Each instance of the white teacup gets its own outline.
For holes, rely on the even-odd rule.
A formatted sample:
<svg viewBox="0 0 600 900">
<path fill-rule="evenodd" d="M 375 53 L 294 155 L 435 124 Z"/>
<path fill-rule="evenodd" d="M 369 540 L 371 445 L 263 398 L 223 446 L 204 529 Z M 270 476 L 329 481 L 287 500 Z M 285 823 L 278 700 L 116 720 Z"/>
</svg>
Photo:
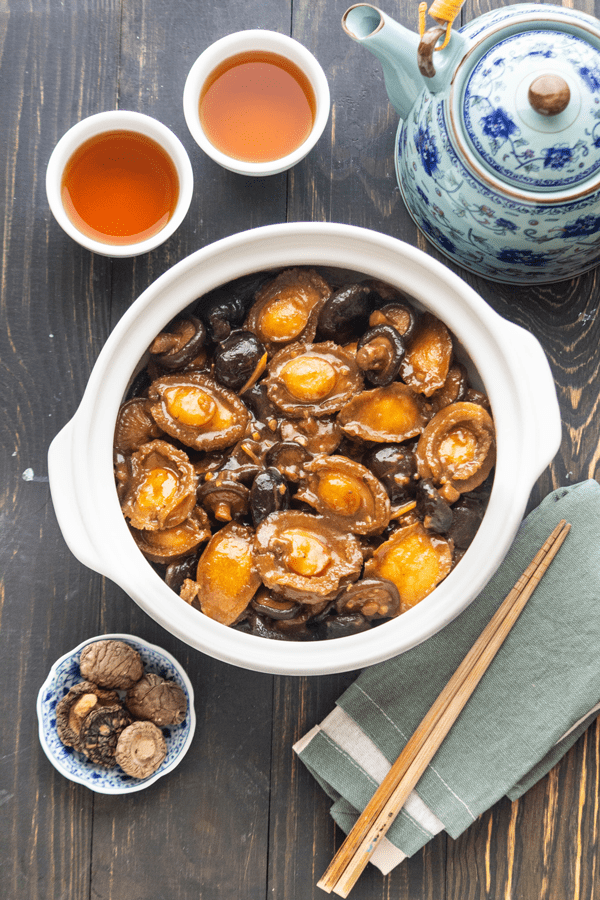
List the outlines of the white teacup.
<svg viewBox="0 0 600 900">
<path fill-rule="evenodd" d="M 80 121 L 65 133 L 53 150 L 46 170 L 46 191 L 51 210 L 57 221 L 66 233 L 81 245 L 98 254 L 111 257 L 131 257 L 140 255 L 157 247 L 173 234 L 183 220 L 190 206 L 193 190 L 193 171 L 188 155 L 183 145 L 172 131 L 156 119 L 137 112 L 117 110 L 98 113 Z M 178 194 L 174 208 L 167 222 L 157 231 L 147 238 L 129 243 L 112 243 L 107 237 L 106 241 L 92 237 L 79 228 L 67 212 L 62 194 L 63 177 L 67 165 L 81 146 L 97 136 L 118 131 L 133 132 L 151 139 L 167 154 L 176 170 L 178 181 Z"/>
<path fill-rule="evenodd" d="M 239 32 L 225 36 L 208 47 L 198 58 L 190 70 L 184 89 L 183 100 L 184 115 L 192 136 L 205 153 L 226 169 L 243 175 L 262 176 L 280 173 L 290 168 L 306 156 L 320 137 L 328 120 L 330 108 L 330 91 L 324 71 L 312 53 L 296 40 L 280 33 L 257 29 Z M 282 157 L 262 162 L 249 162 L 232 157 L 218 149 L 208 138 L 201 124 L 199 108 L 203 88 L 207 80 L 217 67 L 230 58 L 251 51 L 262 51 L 279 55 L 297 66 L 308 80 L 313 90 L 316 106 L 312 128 L 307 138 L 293 151 Z"/>
</svg>

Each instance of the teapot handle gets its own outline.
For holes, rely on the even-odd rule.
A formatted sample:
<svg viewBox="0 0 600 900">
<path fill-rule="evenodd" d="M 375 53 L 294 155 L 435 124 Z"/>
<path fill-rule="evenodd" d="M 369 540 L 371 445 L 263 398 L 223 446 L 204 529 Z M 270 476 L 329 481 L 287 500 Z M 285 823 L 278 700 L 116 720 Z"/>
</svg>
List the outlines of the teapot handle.
<svg viewBox="0 0 600 900">
<path fill-rule="evenodd" d="M 422 36 L 417 51 L 417 60 L 419 69 L 422 76 L 428 78 L 433 78 L 436 74 L 436 70 L 433 63 L 433 53 L 440 38 L 446 34 L 446 27 L 434 26 L 426 31 Z"/>
</svg>

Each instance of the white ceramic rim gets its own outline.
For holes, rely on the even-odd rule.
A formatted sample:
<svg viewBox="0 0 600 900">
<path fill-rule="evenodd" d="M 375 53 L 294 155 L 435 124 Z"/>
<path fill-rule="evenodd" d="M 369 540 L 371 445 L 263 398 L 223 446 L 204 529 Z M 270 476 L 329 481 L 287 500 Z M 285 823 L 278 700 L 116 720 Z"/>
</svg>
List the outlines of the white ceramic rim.
<svg viewBox="0 0 600 900">
<path fill-rule="evenodd" d="M 96 793 L 119 795 L 127 794 L 143 790 L 174 769 L 185 756 L 191 744 L 196 728 L 196 718 L 194 702 L 194 691 L 186 672 L 178 661 L 165 649 L 136 636 L 123 633 L 112 633 L 95 636 L 84 641 L 55 661 L 38 693 L 36 707 L 38 719 L 38 730 L 40 743 L 50 762 L 63 776 L 72 781 L 83 785 Z M 43 695 L 53 684 L 57 671 L 63 662 L 78 653 L 85 647 L 100 640 L 121 640 L 150 649 L 170 662 L 177 671 L 188 692 L 189 702 L 188 716 L 189 722 L 188 735 L 178 756 L 167 766 L 158 769 L 153 775 L 137 784 L 121 788 L 106 788 L 93 783 L 83 777 L 79 777 L 61 765 L 60 761 L 53 755 L 46 741 L 41 710 Z"/>
<path fill-rule="evenodd" d="M 190 255 L 158 278 L 125 313 L 102 350 L 77 413 L 54 440 L 49 453 L 49 478 L 56 514 L 67 543 L 79 560 L 118 583 L 149 615 L 182 641 L 220 660 L 255 671 L 294 675 L 324 674 L 354 670 L 386 660 L 422 642 L 457 616 L 486 584 L 508 550 L 520 524 L 532 486 L 557 452 L 561 436 L 560 416 L 553 379 L 541 346 L 531 334 L 499 317 L 461 278 L 421 251 L 394 238 L 354 226 L 325 223 L 292 223 L 262 227 L 225 238 Z M 466 557 L 424 601 L 398 618 L 361 634 L 323 642 L 302 643 L 269 641 L 225 627 L 196 611 L 170 590 L 139 552 L 121 513 L 113 478 L 112 441 L 119 405 L 136 366 L 156 334 L 179 312 L 204 293 L 241 275 L 266 268 L 284 268 L 294 265 L 339 266 L 397 285 L 446 322 L 461 341 L 483 381 L 494 412 L 498 438 L 496 473 L 487 513 Z"/>
<path fill-rule="evenodd" d="M 183 107 L 185 119 L 192 136 L 205 153 L 221 166 L 235 173 L 253 176 L 265 176 L 280 173 L 292 167 L 308 154 L 322 134 L 328 119 L 330 110 L 330 92 L 326 76 L 321 66 L 312 53 L 303 45 L 289 36 L 273 31 L 254 29 L 234 33 L 221 38 L 211 45 L 197 58 L 188 75 L 183 92 Z M 235 159 L 218 150 L 207 138 L 201 126 L 198 112 L 201 89 L 210 73 L 223 61 L 233 56 L 251 50 L 269 51 L 286 57 L 298 66 L 309 80 L 315 93 L 316 105 L 315 121 L 309 137 L 293 152 L 279 159 L 260 163 L 247 162 Z"/>
<path fill-rule="evenodd" d="M 194 179 L 190 159 L 182 143 L 168 127 L 154 118 L 138 112 L 123 110 L 113 110 L 95 114 L 78 122 L 61 137 L 50 156 L 46 172 L 46 192 L 51 211 L 61 228 L 78 243 L 96 254 L 118 258 L 137 256 L 156 248 L 171 236 L 182 222 L 189 209 L 193 193 Z M 154 140 L 168 154 L 176 168 L 179 180 L 179 195 L 176 207 L 170 219 L 160 231 L 143 241 L 121 245 L 110 244 L 93 239 L 79 230 L 66 213 L 61 196 L 61 183 L 65 166 L 79 146 L 89 139 L 104 132 L 121 130 L 137 132 Z"/>
</svg>

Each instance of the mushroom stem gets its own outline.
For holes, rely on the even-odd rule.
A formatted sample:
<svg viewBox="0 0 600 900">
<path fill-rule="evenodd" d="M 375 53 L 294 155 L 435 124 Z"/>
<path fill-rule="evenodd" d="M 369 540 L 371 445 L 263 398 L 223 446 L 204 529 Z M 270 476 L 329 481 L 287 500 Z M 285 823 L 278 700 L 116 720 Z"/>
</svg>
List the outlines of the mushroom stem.
<svg viewBox="0 0 600 900">
<path fill-rule="evenodd" d="M 356 356 L 356 360 L 359 367 L 364 370 L 377 370 L 382 369 L 385 365 L 390 352 L 389 344 L 384 338 L 376 338 L 358 351 Z"/>
<path fill-rule="evenodd" d="M 222 501 L 215 506 L 214 513 L 215 518 L 219 521 L 227 522 L 231 521 L 232 517 L 231 512 L 231 508 L 229 503 Z"/>
<path fill-rule="evenodd" d="M 248 380 L 239 391 L 238 394 L 240 395 L 253 387 L 265 370 L 267 362 L 268 356 L 267 352 L 265 352 L 257 364 L 253 372 Z"/>
</svg>

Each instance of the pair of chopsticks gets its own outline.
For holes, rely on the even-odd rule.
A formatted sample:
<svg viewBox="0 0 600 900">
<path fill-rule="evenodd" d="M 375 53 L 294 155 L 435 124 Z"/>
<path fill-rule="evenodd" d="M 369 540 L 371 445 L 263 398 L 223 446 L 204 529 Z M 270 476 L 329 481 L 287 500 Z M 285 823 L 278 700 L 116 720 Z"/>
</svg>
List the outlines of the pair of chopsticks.
<svg viewBox="0 0 600 900">
<path fill-rule="evenodd" d="M 379 843 L 393 822 L 486 671 L 566 537 L 571 525 L 561 520 L 503 602 L 415 731 L 381 783 L 318 883 L 322 890 L 347 897 Z"/>
</svg>

